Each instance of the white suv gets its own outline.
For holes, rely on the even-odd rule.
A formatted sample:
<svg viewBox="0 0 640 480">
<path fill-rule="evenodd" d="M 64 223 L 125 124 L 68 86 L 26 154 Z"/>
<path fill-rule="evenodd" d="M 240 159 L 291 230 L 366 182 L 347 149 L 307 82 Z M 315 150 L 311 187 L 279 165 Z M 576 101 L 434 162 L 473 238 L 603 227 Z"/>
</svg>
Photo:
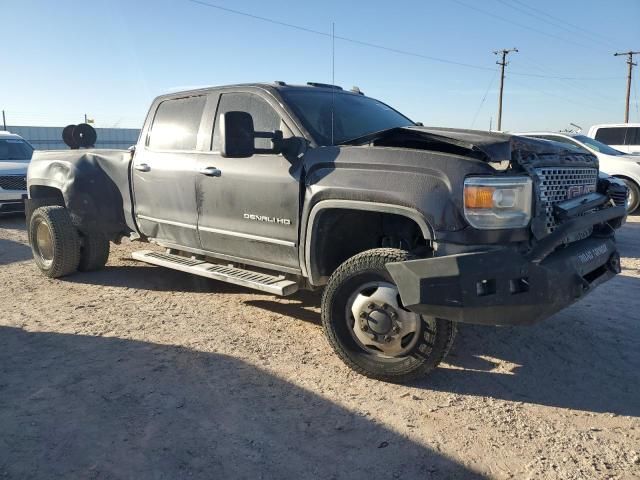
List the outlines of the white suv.
<svg viewBox="0 0 640 480">
<path fill-rule="evenodd" d="M 562 143 L 573 149 L 586 150 L 598 157 L 600 170 L 611 176 L 619 178 L 626 184 L 628 191 L 627 209 L 630 213 L 640 208 L 640 155 L 625 154 L 607 145 L 582 134 L 572 133 L 546 132 L 517 133 L 524 136 L 543 139 Z"/>
<path fill-rule="evenodd" d="M 19 212 L 24 211 L 24 199 L 27 198 L 27 188 L 26 183 L 27 169 L 33 153 L 33 147 L 20 136 L 4 131 L 0 131 L 0 214 L 14 212 Z"/>
<path fill-rule="evenodd" d="M 640 153 L 640 123 L 628 123 L 624 124 L 610 124 L 594 125 L 589 129 L 588 136 L 625 153 Z"/>
</svg>

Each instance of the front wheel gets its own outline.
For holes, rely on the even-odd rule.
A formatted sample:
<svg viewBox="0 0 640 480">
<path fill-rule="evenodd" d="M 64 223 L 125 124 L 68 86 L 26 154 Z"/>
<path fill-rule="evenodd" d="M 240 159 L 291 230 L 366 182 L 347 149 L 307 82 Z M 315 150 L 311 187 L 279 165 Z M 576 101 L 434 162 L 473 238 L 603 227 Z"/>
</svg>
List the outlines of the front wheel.
<svg viewBox="0 0 640 480">
<path fill-rule="evenodd" d="M 323 294 L 322 305 L 322 321 L 325 334 L 335 351 L 347 365 L 357 372 L 369 377 L 385 381 L 404 382 L 431 371 L 441 362 L 452 346 L 456 330 L 455 323 L 447 320 L 422 316 L 405 309 L 402 305 L 398 290 L 385 267 L 387 263 L 409 260 L 413 258 L 408 252 L 396 249 L 382 248 L 365 251 L 344 262 L 331 276 Z"/>
</svg>

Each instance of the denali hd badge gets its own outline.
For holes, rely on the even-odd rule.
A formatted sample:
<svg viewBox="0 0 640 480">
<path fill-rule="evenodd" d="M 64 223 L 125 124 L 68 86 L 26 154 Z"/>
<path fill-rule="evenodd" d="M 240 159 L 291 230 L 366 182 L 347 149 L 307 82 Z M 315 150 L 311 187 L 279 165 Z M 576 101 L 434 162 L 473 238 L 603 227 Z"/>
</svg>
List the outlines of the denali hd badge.
<svg viewBox="0 0 640 480">
<path fill-rule="evenodd" d="M 283 225 L 291 225 L 291 220 L 284 218 L 273 217 L 262 215 L 258 215 L 254 214 L 244 213 L 242 217 L 246 220 L 251 220 L 270 223 L 275 223 Z"/>
</svg>

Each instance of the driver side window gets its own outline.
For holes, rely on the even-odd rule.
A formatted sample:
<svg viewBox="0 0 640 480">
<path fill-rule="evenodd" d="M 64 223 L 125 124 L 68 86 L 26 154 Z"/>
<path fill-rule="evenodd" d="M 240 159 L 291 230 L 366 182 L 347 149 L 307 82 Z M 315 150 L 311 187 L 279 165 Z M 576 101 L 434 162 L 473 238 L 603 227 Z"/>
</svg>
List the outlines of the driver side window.
<svg viewBox="0 0 640 480">
<path fill-rule="evenodd" d="M 227 93 L 221 95 L 216 112 L 214 129 L 211 148 L 212 151 L 220 151 L 221 144 L 221 140 L 219 119 L 221 114 L 231 111 L 243 111 L 252 115 L 255 131 L 260 132 L 272 132 L 276 130 L 282 130 L 285 138 L 293 135 L 282 120 L 279 115 L 267 101 L 257 95 L 248 93 Z M 256 148 L 262 148 L 267 149 L 272 147 L 271 139 L 257 138 L 255 141 Z"/>
</svg>

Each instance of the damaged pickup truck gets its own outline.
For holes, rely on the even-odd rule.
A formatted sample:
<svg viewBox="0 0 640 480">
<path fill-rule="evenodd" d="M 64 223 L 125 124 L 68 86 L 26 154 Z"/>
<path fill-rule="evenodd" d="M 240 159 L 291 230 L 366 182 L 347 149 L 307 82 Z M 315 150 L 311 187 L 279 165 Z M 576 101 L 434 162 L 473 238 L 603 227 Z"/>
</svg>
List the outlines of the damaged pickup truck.
<svg viewBox="0 0 640 480">
<path fill-rule="evenodd" d="M 496 325 L 530 324 L 549 317 L 621 271 L 614 233 L 625 221 L 626 187 L 599 172 L 597 157 L 548 141 L 496 133 L 422 127 L 382 102 L 336 86 L 312 83 L 300 87 L 278 82 L 201 89 L 160 96 L 151 106 L 136 147 L 126 151 L 92 149 L 35 153 L 28 172 L 28 232 L 36 264 L 46 276 L 57 277 L 104 267 L 109 253 L 109 243 L 126 238 L 162 245 L 167 251 L 143 250 L 132 254 L 138 260 L 279 295 L 323 287 L 322 322 L 328 341 L 346 364 L 366 376 L 389 381 L 403 381 L 431 370 L 446 356 L 454 339 L 457 322 Z"/>
</svg>

